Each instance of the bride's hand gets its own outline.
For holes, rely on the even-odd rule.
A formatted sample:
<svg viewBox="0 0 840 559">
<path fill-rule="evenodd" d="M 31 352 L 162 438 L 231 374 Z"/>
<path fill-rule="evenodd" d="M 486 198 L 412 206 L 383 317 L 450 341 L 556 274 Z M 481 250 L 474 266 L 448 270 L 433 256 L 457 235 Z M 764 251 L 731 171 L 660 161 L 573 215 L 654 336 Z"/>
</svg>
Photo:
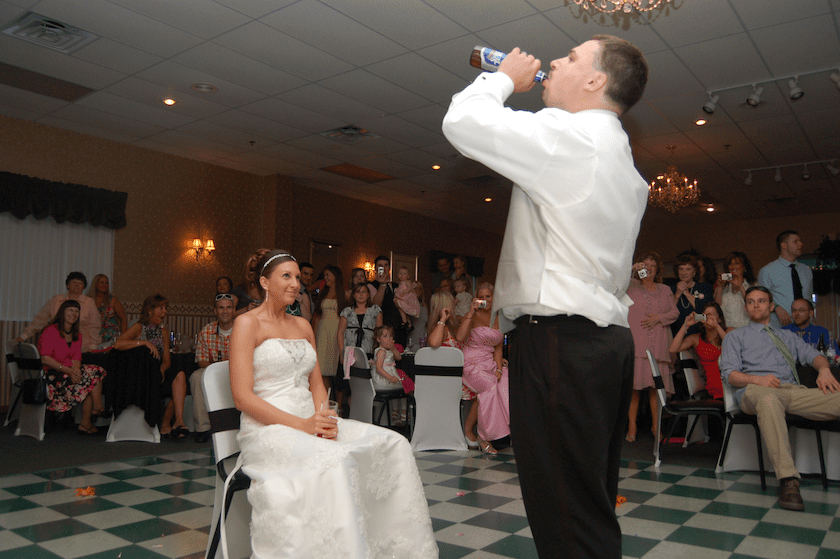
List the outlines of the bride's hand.
<svg viewBox="0 0 840 559">
<path fill-rule="evenodd" d="M 338 433 L 337 418 L 331 415 L 332 410 L 321 410 L 316 412 L 311 417 L 306 420 L 304 429 L 307 433 L 329 439 L 335 439 Z"/>
</svg>

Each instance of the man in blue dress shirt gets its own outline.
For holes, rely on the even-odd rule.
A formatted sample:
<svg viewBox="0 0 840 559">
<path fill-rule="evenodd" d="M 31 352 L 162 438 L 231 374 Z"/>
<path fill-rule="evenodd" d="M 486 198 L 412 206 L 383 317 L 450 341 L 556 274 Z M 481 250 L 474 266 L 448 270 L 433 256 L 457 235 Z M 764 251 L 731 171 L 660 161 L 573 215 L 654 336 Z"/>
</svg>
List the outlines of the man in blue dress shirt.
<svg viewBox="0 0 840 559">
<path fill-rule="evenodd" d="M 802 511 L 804 506 L 799 489 L 799 474 L 795 467 L 789 441 L 785 412 L 816 420 L 840 419 L 840 384 L 831 373 L 827 359 L 793 333 L 770 326 L 771 313 L 774 307 L 772 293 L 764 286 L 753 286 L 746 291 L 745 305 L 750 321 L 748 325 L 730 332 L 723 340 L 720 368 L 723 379 L 736 389 L 735 397 L 744 413 L 757 415 L 758 425 L 779 482 L 779 506 L 784 509 Z M 811 364 L 819 371 L 816 390 L 800 385 L 796 367 L 797 361 L 804 365 Z"/>
<path fill-rule="evenodd" d="M 776 240 L 779 253 L 779 258 L 763 267 L 758 274 L 758 283 L 769 289 L 775 302 L 775 309 L 771 317 L 772 324 L 776 327 L 786 326 L 791 323 L 790 310 L 793 301 L 800 298 L 811 299 L 813 293 L 812 284 L 812 273 L 809 267 L 795 260 L 801 255 L 803 244 L 797 232 L 789 229 L 779 234 Z"/>
<path fill-rule="evenodd" d="M 822 335 L 826 347 L 833 345 L 835 353 L 839 353 L 836 339 L 832 345 L 830 334 L 826 328 L 817 325 L 811 324 L 814 314 L 814 306 L 809 300 L 803 299 L 796 299 L 791 306 L 791 311 L 792 323 L 782 328 L 788 330 L 796 334 L 807 343 L 816 347 Z"/>
</svg>

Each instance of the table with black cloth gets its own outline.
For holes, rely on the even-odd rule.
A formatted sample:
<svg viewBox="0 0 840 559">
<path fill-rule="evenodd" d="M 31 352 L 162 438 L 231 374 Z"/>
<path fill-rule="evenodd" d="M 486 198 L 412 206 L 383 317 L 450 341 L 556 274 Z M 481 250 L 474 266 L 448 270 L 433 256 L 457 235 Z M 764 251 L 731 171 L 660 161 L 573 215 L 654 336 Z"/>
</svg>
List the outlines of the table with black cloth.
<svg viewBox="0 0 840 559">
<path fill-rule="evenodd" d="M 171 367 L 165 372 L 165 378 L 169 381 L 165 385 L 161 382 L 160 361 L 154 357 L 146 347 L 139 347 L 124 351 L 113 349 L 108 352 L 104 359 L 100 354 L 89 354 L 92 363 L 99 364 L 108 372 L 105 378 L 103 393 L 115 417 L 130 405 L 135 405 L 144 411 L 144 416 L 148 425 L 155 426 L 160 418 L 162 411 L 162 398 L 171 397 L 171 381 L 178 372 L 184 371 L 187 378 L 197 369 L 194 353 L 170 353 Z M 187 382 L 187 393 L 189 393 L 189 382 Z"/>
</svg>

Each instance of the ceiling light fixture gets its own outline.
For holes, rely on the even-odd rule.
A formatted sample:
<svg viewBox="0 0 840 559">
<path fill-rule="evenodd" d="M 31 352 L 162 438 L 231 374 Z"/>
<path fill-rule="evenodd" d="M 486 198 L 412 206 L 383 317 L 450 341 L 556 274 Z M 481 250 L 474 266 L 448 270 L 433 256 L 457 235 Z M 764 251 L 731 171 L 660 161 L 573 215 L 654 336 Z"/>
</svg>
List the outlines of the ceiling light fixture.
<svg viewBox="0 0 840 559">
<path fill-rule="evenodd" d="M 172 98 L 165 98 L 161 100 L 165 105 L 170 106 L 172 106 L 178 103 L 178 101 Z"/>
<path fill-rule="evenodd" d="M 777 183 L 782 181 L 781 169 L 792 167 L 803 167 L 804 171 L 801 175 L 802 180 L 809 180 L 812 175 L 809 171 L 808 166 L 812 166 L 825 164 L 825 167 L 831 175 L 836 175 L 840 174 L 840 170 L 833 164 L 838 160 L 835 159 L 831 160 L 820 160 L 799 162 L 781 165 L 776 165 L 758 168 L 744 169 L 741 171 L 747 173 L 747 177 L 743 184 L 749 186 L 753 184 L 753 173 L 757 171 L 776 170 L 774 179 Z"/>
<path fill-rule="evenodd" d="M 695 125 L 700 126 L 702 126 L 706 124 L 707 122 L 707 120 L 703 117 L 698 117 L 695 121 Z"/>
<path fill-rule="evenodd" d="M 195 83 L 197 84 L 192 84 L 191 89 L 198 92 L 206 93 L 210 93 L 217 92 L 218 88 L 212 84 L 206 83 Z"/>
<path fill-rule="evenodd" d="M 759 105 L 761 101 L 760 97 L 763 92 L 763 87 L 756 87 L 756 83 L 752 85 L 753 91 L 754 92 L 747 97 L 746 101 L 750 106 L 755 107 Z"/>
<path fill-rule="evenodd" d="M 672 213 L 676 213 L 679 209 L 696 203 L 699 198 L 700 191 L 696 179 L 692 182 L 683 174 L 679 172 L 677 168 L 673 163 L 673 153 L 677 146 L 666 146 L 671 153 L 671 162 L 664 173 L 659 175 L 649 185 L 649 201 L 651 205 L 665 209 Z"/>
<path fill-rule="evenodd" d="M 672 0 L 574 0 L 576 4 L 585 10 L 589 11 L 590 7 L 595 11 L 609 14 L 621 11 L 628 14 L 635 10 L 639 12 L 647 12 L 657 8 L 664 3 L 670 3 Z"/>
<path fill-rule="evenodd" d="M 709 97 L 709 101 L 702 107 L 703 111 L 708 114 L 713 114 L 716 108 L 716 105 L 719 100 L 719 95 L 714 95 L 710 92 L 707 93 Z"/>
<path fill-rule="evenodd" d="M 432 166 L 432 169 L 435 170 L 439 170 L 441 167 L 442 166 L 436 164 Z"/>
<path fill-rule="evenodd" d="M 804 92 L 798 85 L 798 76 L 796 76 L 788 81 L 789 92 L 789 96 L 791 100 L 798 100 L 804 96 Z"/>
<path fill-rule="evenodd" d="M 491 197 L 487 197 L 483 200 L 486 202 L 491 202 L 492 200 L 492 198 Z"/>
</svg>

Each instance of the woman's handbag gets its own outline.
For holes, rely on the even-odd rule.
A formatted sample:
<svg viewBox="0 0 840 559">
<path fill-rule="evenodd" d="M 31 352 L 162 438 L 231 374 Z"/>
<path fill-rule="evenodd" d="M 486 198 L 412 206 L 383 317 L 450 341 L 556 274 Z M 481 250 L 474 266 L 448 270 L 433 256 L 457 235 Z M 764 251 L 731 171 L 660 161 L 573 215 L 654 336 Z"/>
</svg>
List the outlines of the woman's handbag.
<svg viewBox="0 0 840 559">
<path fill-rule="evenodd" d="M 35 405 L 43 404 L 47 402 L 47 380 L 44 372 L 42 369 L 36 378 L 24 380 L 22 386 L 22 398 L 24 404 Z"/>
<path fill-rule="evenodd" d="M 397 369 L 397 373 L 403 387 L 403 391 L 407 394 L 413 392 L 415 388 L 415 384 L 413 380 L 408 376 L 401 369 Z"/>
</svg>

